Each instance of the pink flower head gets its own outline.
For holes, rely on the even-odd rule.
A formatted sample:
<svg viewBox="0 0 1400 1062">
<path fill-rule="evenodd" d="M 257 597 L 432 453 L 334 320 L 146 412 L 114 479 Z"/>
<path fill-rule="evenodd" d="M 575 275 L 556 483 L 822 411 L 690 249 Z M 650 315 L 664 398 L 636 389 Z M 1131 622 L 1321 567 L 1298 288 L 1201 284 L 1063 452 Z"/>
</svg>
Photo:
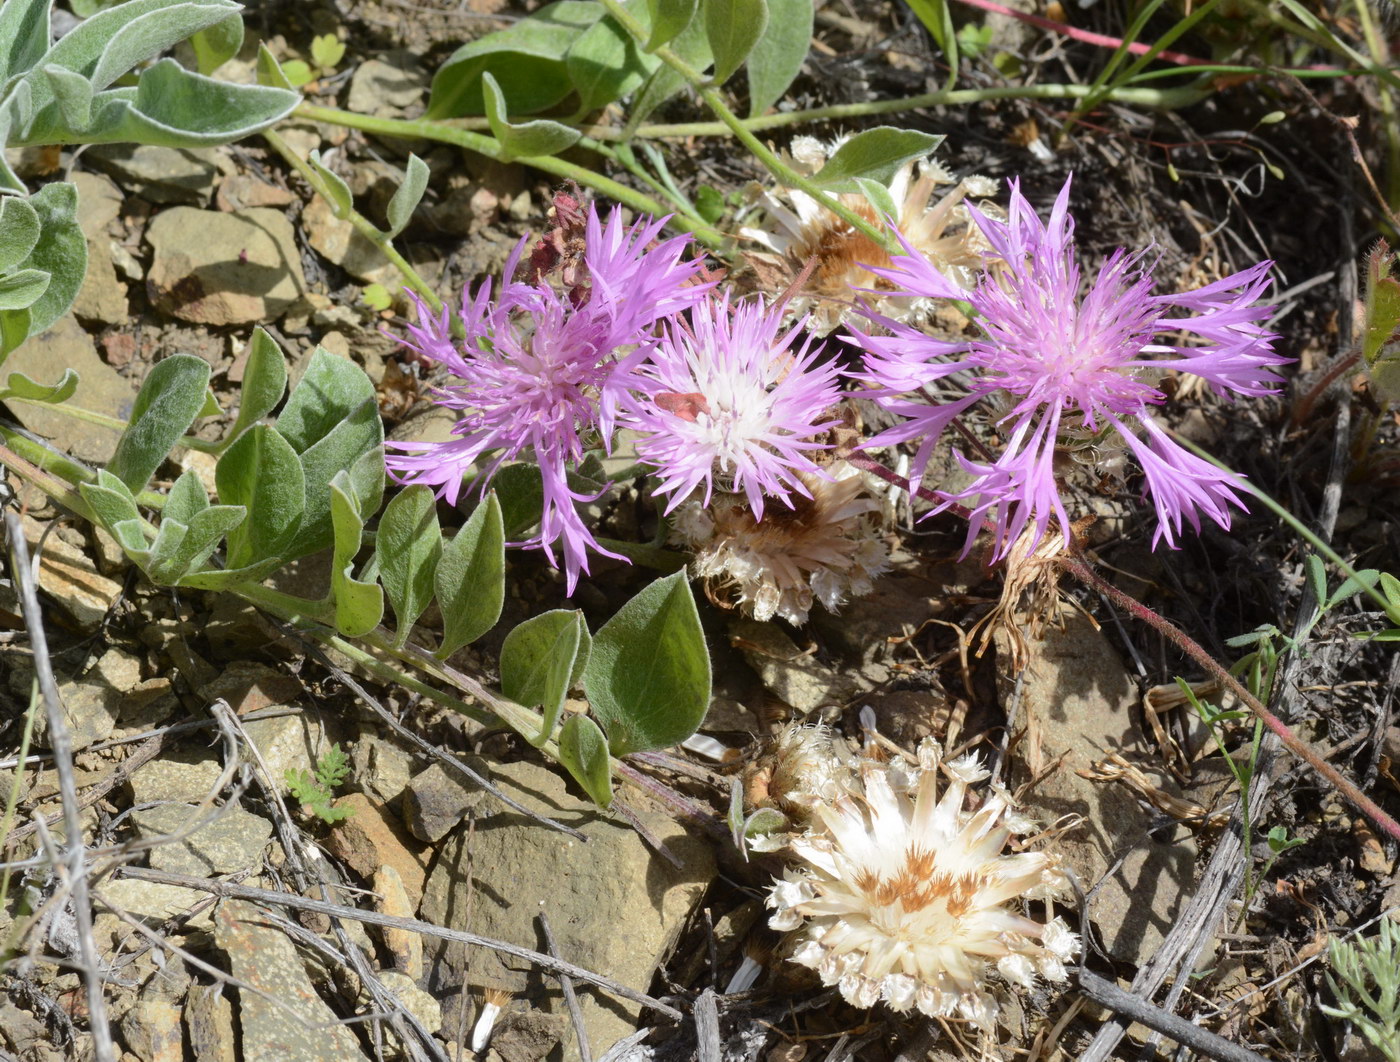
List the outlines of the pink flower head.
<svg viewBox="0 0 1400 1062">
<path fill-rule="evenodd" d="M 781 308 L 767 309 L 757 300 L 730 306 L 727 297 L 696 306 L 689 325 L 673 319 L 641 372 L 650 381 L 628 400 L 627 423 L 642 435 L 637 444 L 638 457 L 656 467 L 662 482 L 656 493 L 670 495 L 667 513 L 704 484 L 704 504 L 709 503 L 716 473 L 726 477 L 735 493 L 744 493 L 755 516 L 761 518 L 766 496 L 789 502 L 792 490 L 810 497 L 798 474 L 823 474 L 805 453 L 826 447 L 813 439 L 834 423 L 824 415 L 838 399 L 836 364 L 816 365 L 820 349 L 813 350 L 810 336 L 796 351 L 791 350 L 803 322 L 783 333 Z"/>
<path fill-rule="evenodd" d="M 576 503 L 595 500 L 600 494 L 583 494 L 569 488 L 568 471 L 596 441 L 609 448 L 616 409 L 629 384 L 628 376 L 655 340 L 655 323 L 705 298 L 706 285 L 685 286 L 703 263 L 680 261 L 689 237 L 680 237 L 647 249 L 665 221 L 646 220 L 624 228 L 615 210 L 604 228 L 590 208 L 585 255 L 589 286 L 564 293 L 544 284 L 512 281 L 528 238 L 520 242 L 507 260 L 497 297 L 489 280 L 463 295 L 460 316 L 463 338 L 453 339 L 449 310 L 435 316 L 416 298 L 418 324 L 409 326 L 405 345 L 447 369 L 456 380 L 436 390 L 437 404 L 462 412 L 448 443 L 391 442 L 386 445 L 406 452 L 388 455 L 387 466 L 401 481 L 429 483 L 451 504 L 456 504 L 466 474 L 476 468 L 475 489 L 484 489 L 501 465 L 525 458 L 537 463 L 543 479 L 543 510 L 538 535 L 524 544 L 542 547 L 554 564 L 553 543 L 562 544 L 568 593 L 572 594 L 580 572 L 588 572 L 588 550 L 615 556 L 599 546 L 577 512 Z"/>
<path fill-rule="evenodd" d="M 1282 380 L 1274 368 L 1288 361 L 1271 348 L 1276 336 L 1263 326 L 1273 307 L 1255 305 L 1268 286 L 1268 260 L 1200 289 L 1178 295 L 1153 294 L 1152 267 L 1120 248 L 1105 261 L 1087 292 L 1082 292 L 1068 207 L 1070 181 L 1065 181 L 1046 223 L 1039 219 L 1013 179 L 1007 220 L 996 220 L 969 207 L 1001 266 L 983 275 L 971 291 L 956 286 L 905 244 L 906 254 L 894 257 L 890 268 L 873 270 L 906 294 L 967 300 L 985 335 L 971 342 L 953 343 L 932 339 L 907 326 L 869 314 L 889 335 L 857 334 L 865 350 L 865 379 L 877 387 L 876 402 L 907 420 L 868 440 L 867 448 L 920 440 L 914 461 L 915 485 L 923 474 L 937 439 L 952 420 L 990 396 L 998 402 L 1003 449 L 989 462 L 956 455 L 973 482 L 957 493 L 939 492 L 943 500 L 934 512 L 960 502 L 972 512 L 966 549 L 981 528 L 990 522 L 996 558 L 1003 557 L 1028 524 L 1038 544 L 1054 516 L 1067 538 L 1069 522 L 1054 474 L 1054 455 L 1062 432 L 1116 432 L 1139 461 L 1160 521 L 1154 538 L 1175 547 L 1184 522 L 1199 530 L 1199 512 L 1228 529 L 1231 505 L 1243 508 L 1230 475 L 1181 448 L 1153 419 L 1150 410 L 1166 400 L 1157 384 L 1169 369 L 1201 377 L 1221 397 L 1270 394 Z M 965 373 L 967 395 L 949 404 L 928 403 L 918 392 L 957 373 Z"/>
</svg>

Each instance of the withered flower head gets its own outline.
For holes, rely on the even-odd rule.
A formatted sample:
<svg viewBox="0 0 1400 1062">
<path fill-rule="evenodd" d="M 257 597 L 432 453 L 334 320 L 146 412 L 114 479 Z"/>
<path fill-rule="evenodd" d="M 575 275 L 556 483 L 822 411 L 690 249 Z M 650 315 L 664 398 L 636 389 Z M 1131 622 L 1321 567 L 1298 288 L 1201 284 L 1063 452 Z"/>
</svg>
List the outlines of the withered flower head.
<svg viewBox="0 0 1400 1062">
<path fill-rule="evenodd" d="M 831 480 L 804 473 L 798 476 L 810 496 L 792 493 L 790 509 L 770 505 L 757 520 L 742 495 L 716 496 L 707 508 L 692 502 L 677 509 L 672 537 L 697 554 L 691 572 L 704 581 L 709 599 L 723 607 L 738 607 L 762 622 L 779 616 L 798 626 L 805 622 L 815 600 L 833 613 L 848 599 L 870 593 L 873 579 L 888 567 L 888 550 L 869 514 L 878 510 L 880 504 L 865 491 L 863 479 L 855 469 L 843 463 L 828 468 Z"/>
<path fill-rule="evenodd" d="M 791 959 L 816 971 L 825 985 L 838 985 L 844 1000 L 866 1008 L 881 1000 L 899 1013 L 915 1008 L 927 1017 L 956 1017 L 989 1029 L 1006 987 L 1030 988 L 1038 976 L 1058 983 L 1066 980 L 1064 964 L 1078 952 L 1079 940 L 1058 917 L 1041 924 L 1009 906 L 1019 899 L 1050 899 L 1065 894 L 1069 884 L 1056 855 L 1043 851 L 1003 852 L 1010 840 L 1034 832 L 1035 824 L 1014 810 L 1008 793 L 994 786 L 975 807 L 967 807 L 970 790 L 989 776 L 975 755 L 946 762 L 936 742 L 924 741 L 914 777 L 894 765 L 868 760 L 857 765 L 857 787 L 814 809 L 810 828 L 787 843 L 795 863 L 769 891 L 770 927 L 798 933 Z M 993 965 L 1001 980 L 988 981 Z M 948 776 L 940 793 L 939 774 Z"/>
<path fill-rule="evenodd" d="M 894 295 L 870 295 L 865 289 L 893 291 L 893 286 L 864 267 L 890 265 L 890 258 L 883 248 L 800 190 L 777 187 L 770 189 L 755 187 L 752 194 L 766 215 L 761 224 L 744 228 L 740 233 L 764 249 L 746 255 L 766 285 L 780 292 L 798 277 L 809 260 L 814 264 L 810 275 L 788 305 L 793 315 L 810 314 L 808 329 L 825 336 L 841 324 L 861 297 L 878 313 L 895 321 L 914 322 L 929 314 L 936 300 Z M 893 219 L 906 240 L 959 284 L 970 285 L 976 273 L 984 267 L 986 244 L 963 204 L 964 198 L 995 195 L 995 182 L 978 176 L 958 180 L 931 158 L 899 168 L 888 189 L 897 214 Z M 828 145 L 805 135 L 791 142 L 791 163 L 798 171 L 809 175 L 819 170 L 842 141 Z M 884 218 L 863 194 L 839 195 L 841 204 L 879 229 L 884 227 Z"/>
</svg>

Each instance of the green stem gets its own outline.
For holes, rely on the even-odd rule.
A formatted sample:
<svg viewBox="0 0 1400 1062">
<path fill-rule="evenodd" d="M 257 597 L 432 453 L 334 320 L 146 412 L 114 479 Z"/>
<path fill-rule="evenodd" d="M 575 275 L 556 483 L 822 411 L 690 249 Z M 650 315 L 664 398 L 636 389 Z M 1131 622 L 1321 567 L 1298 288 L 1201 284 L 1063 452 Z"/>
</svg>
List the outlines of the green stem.
<svg viewBox="0 0 1400 1062">
<path fill-rule="evenodd" d="M 559 178 L 573 180 L 641 213 L 656 215 L 671 213 L 665 204 L 630 187 L 587 168 L 552 156 L 536 156 L 512 160 L 508 158 L 495 139 L 457 126 L 435 121 L 380 118 L 303 103 L 295 113 L 299 117 L 357 129 L 379 135 L 402 138 L 422 138 L 450 144 L 499 161 L 517 161 Z M 675 227 L 688 232 L 708 248 L 719 248 L 725 236 L 712 227 L 682 216 L 674 216 L 671 221 Z"/>
<path fill-rule="evenodd" d="M 389 236 L 351 207 L 345 217 L 359 233 L 376 246 L 385 257 L 403 276 L 407 285 L 435 312 L 442 311 L 443 303 L 409 262 L 398 252 Z M 329 191 L 320 175 L 288 145 L 281 135 L 271 129 L 262 131 L 262 135 L 269 145 L 306 180 L 308 184 L 330 204 L 335 204 L 336 200 Z"/>
<path fill-rule="evenodd" d="M 109 428 L 123 433 L 129 425 L 128 421 L 106 415 L 74 405 L 70 402 L 55 403 L 41 402 L 12 395 L 5 400 L 9 402 L 26 402 L 32 405 L 41 406 L 56 413 L 78 420 Z M 190 450 L 194 450 L 210 454 L 217 454 L 221 447 L 220 443 L 207 441 L 187 435 L 181 437 L 174 445 Z"/>
</svg>

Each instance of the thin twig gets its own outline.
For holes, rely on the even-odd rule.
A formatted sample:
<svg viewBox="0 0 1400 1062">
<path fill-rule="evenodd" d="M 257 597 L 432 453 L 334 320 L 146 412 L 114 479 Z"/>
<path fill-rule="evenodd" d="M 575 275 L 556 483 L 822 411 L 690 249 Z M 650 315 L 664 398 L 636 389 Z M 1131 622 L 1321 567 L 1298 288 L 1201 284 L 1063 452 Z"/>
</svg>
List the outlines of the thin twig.
<svg viewBox="0 0 1400 1062">
<path fill-rule="evenodd" d="M 92 910 L 88 890 L 87 869 L 73 765 L 71 737 L 52 668 L 27 545 L 21 520 L 14 512 L 6 512 L 5 520 L 12 553 L 12 573 L 30 641 L 35 672 L 45 704 L 48 723 L 48 742 L 52 751 L 61 795 L 65 833 L 66 868 L 75 921 L 89 1016 L 89 1025 L 96 1062 L 114 1062 L 116 1055 L 107 1014 L 92 921 Z"/>
<path fill-rule="evenodd" d="M 592 1062 L 591 1050 L 587 1038 L 587 1030 L 571 977 L 560 973 L 559 980 L 578 1044 L 578 1052 L 582 1062 Z M 539 915 L 540 924 L 549 954 L 557 960 L 561 958 L 546 912 L 541 911 Z"/>
<path fill-rule="evenodd" d="M 466 932 L 448 929 L 415 919 L 396 917 L 290 894 L 238 885 L 191 876 L 134 867 L 123 867 L 117 876 L 180 886 L 202 891 L 224 898 L 243 899 L 408 931 L 439 939 L 495 950 L 533 963 L 554 976 L 565 974 L 679 1021 L 683 1017 L 682 1012 L 668 1004 L 604 976 L 560 959 L 516 945 Z"/>
<path fill-rule="evenodd" d="M 1180 1044 L 1220 1062 L 1267 1062 L 1263 1057 L 1185 1019 L 1151 1004 L 1086 969 L 1080 968 L 1078 972 L 1079 989 L 1085 995 L 1116 1013 L 1167 1035 Z"/>
</svg>

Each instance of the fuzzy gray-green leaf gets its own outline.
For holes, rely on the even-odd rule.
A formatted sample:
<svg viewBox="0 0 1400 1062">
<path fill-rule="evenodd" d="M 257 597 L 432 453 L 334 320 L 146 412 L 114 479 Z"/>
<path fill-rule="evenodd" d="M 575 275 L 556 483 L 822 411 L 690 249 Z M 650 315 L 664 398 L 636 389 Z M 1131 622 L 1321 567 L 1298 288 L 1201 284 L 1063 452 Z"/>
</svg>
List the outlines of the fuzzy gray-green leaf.
<svg viewBox="0 0 1400 1062">
<path fill-rule="evenodd" d="M 395 614 L 396 626 L 395 646 L 401 647 L 405 644 L 414 624 L 432 599 L 434 587 L 434 575 L 442 550 L 442 537 L 436 511 L 436 498 L 431 488 L 420 484 L 407 487 L 390 501 L 380 521 L 376 542 L 380 565 L 380 578 Z"/>
<path fill-rule="evenodd" d="M 722 85 L 742 65 L 765 31 L 769 20 L 768 0 L 701 0 L 704 24 L 714 60 L 713 80 Z"/>
<path fill-rule="evenodd" d="M 410 154 L 405 169 L 404 179 L 386 206 L 386 215 L 389 227 L 386 234 L 391 238 L 396 237 L 408 225 L 414 211 L 425 193 L 430 172 L 426 163 L 415 154 Z"/>
<path fill-rule="evenodd" d="M 591 638 L 580 612 L 568 610 L 551 610 L 524 621 L 508 634 L 502 646 L 500 659 L 501 687 L 506 697 L 524 705 L 541 707 L 543 719 L 540 733 L 524 735 L 536 746 L 543 745 L 551 736 L 563 708 L 567 692 L 580 679 L 591 652 Z"/>
<path fill-rule="evenodd" d="M 814 22 L 813 0 L 767 0 L 770 16 L 766 29 L 749 54 L 746 64 L 750 93 L 750 118 L 761 115 L 784 95 L 799 73 L 810 48 Z"/>
<path fill-rule="evenodd" d="M 285 356 L 276 342 L 265 329 L 259 326 L 254 329 L 249 342 L 249 351 L 240 392 L 239 412 L 233 426 L 226 437 L 225 446 L 230 443 L 249 427 L 271 413 L 286 393 L 287 373 Z"/>
<path fill-rule="evenodd" d="M 607 743 L 602 732 L 594 721 L 586 716 L 576 715 L 567 720 L 561 731 L 559 741 L 559 760 L 593 800 L 602 807 L 608 807 L 612 804 L 611 765 Z"/>
<path fill-rule="evenodd" d="M 127 427 L 118 441 L 114 454 L 107 468 L 134 492 L 142 490 L 157 468 L 192 424 L 204 403 L 210 372 L 209 364 L 195 355 L 176 354 L 157 363 L 147 376 L 134 404 Z"/>
<path fill-rule="evenodd" d="M 500 504 L 493 490 L 476 509 L 467 522 L 444 547 L 434 578 L 435 591 L 443 618 L 443 636 L 437 655 L 443 659 L 487 632 L 499 619 L 503 607 L 505 580 L 504 528 Z"/>
<path fill-rule="evenodd" d="M 228 564 L 231 569 L 272 558 L 285 558 L 300 525 L 306 502 L 306 488 L 301 463 L 291 445 L 268 425 L 256 425 L 246 432 L 220 456 L 216 469 L 216 483 L 221 504 L 245 506 L 248 518 L 229 535 Z"/>
</svg>

